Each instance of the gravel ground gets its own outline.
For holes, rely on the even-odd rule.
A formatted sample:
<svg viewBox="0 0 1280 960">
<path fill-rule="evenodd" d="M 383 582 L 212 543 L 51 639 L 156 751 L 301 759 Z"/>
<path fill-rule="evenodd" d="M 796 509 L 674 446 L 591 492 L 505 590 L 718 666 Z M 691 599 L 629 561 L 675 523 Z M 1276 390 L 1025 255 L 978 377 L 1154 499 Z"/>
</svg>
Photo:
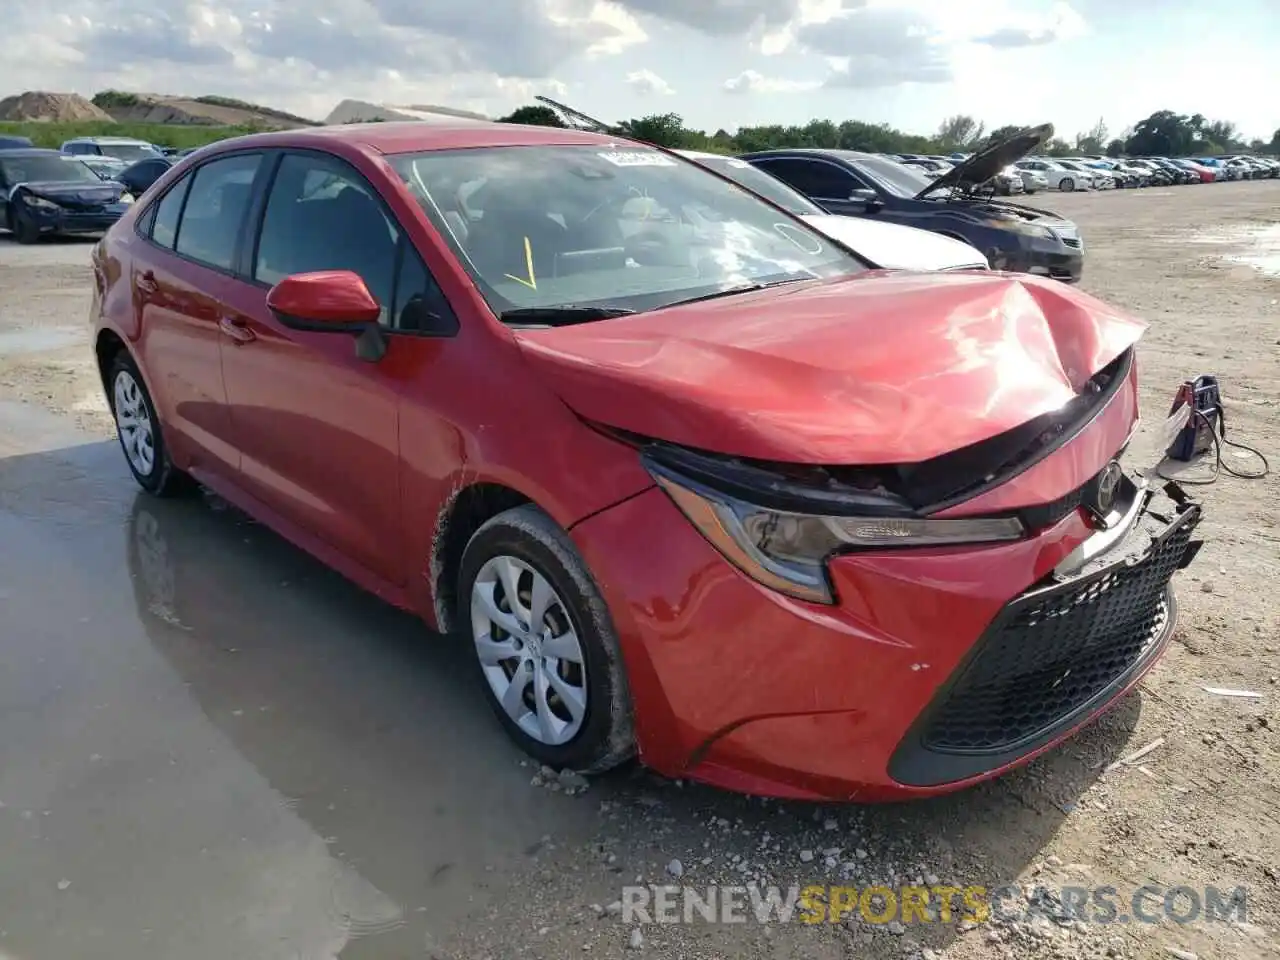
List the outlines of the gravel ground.
<svg viewBox="0 0 1280 960">
<path fill-rule="evenodd" d="M 1180 576 L 1181 626 L 1166 657 L 1135 693 L 1090 730 L 1011 776 L 956 796 L 906 805 L 867 807 L 818 806 L 734 797 L 627 769 L 583 787 L 527 767 L 531 805 L 553 797 L 581 827 L 568 839 L 551 835 L 528 847 L 501 897 L 483 896 L 484 881 L 431 936 L 380 931 L 347 944 L 342 957 L 563 958 L 574 955 L 807 958 L 1229 958 L 1280 957 L 1280 743 L 1277 738 L 1280 661 L 1280 601 L 1267 585 L 1280 577 L 1280 482 L 1273 476 L 1258 482 L 1225 477 L 1200 491 L 1206 506 L 1205 547 L 1193 567 Z M 1130 457 L 1138 466 L 1154 463 L 1162 414 L 1178 381 L 1202 372 L 1221 375 L 1231 436 L 1272 452 L 1280 440 L 1280 278 L 1263 271 L 1280 216 L 1280 182 L 1261 182 L 1087 195 L 1049 195 L 1028 201 L 1076 219 L 1089 248 L 1084 288 L 1151 321 L 1140 354 L 1145 422 Z M 92 437 L 110 436 L 111 427 L 87 347 L 88 243 L 77 240 L 22 249 L 0 236 L 0 401 L 20 401 L 52 411 Z M 1023 907 L 1019 917 L 974 924 L 935 913 L 934 923 L 625 923 L 618 907 L 626 884 L 750 883 L 1018 887 L 1001 912 Z M 1119 914 L 1128 914 L 1131 894 L 1146 884 L 1165 889 L 1247 888 L 1247 913 L 1226 922 L 1103 922 L 1065 917 L 1055 897 L 1064 887 L 1115 887 Z M 1254 690 L 1260 697 L 1232 698 L 1206 693 L 1204 686 Z M 1137 762 L 1111 765 L 1155 743 Z M 1228 455 L 1228 464 L 1247 469 L 1252 463 Z"/>
</svg>

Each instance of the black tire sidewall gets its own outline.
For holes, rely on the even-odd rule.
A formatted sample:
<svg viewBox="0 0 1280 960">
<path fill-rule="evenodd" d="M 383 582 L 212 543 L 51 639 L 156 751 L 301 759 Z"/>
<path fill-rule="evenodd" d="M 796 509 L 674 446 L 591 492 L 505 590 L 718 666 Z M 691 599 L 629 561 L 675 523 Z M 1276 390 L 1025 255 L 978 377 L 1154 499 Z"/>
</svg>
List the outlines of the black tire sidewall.
<svg viewBox="0 0 1280 960">
<path fill-rule="evenodd" d="M 13 235 L 19 244 L 28 245 L 37 243 L 40 238 L 39 228 L 22 209 L 18 208 L 13 212 L 12 225 Z"/>
<path fill-rule="evenodd" d="M 124 440 L 117 426 L 117 438 L 127 466 L 137 482 L 146 492 L 162 496 L 174 486 L 176 472 L 170 459 L 159 418 L 145 382 L 136 364 L 126 351 L 121 350 L 110 363 L 107 389 L 108 401 L 114 420 L 115 416 L 115 384 L 120 373 L 128 373 L 133 379 L 141 392 L 152 426 L 154 457 L 151 473 L 142 475 L 134 466 L 124 446 Z"/>
<path fill-rule="evenodd" d="M 615 765 L 630 754 L 630 707 L 621 655 L 612 622 L 592 578 L 570 542 L 549 517 L 535 507 L 522 507 L 503 513 L 482 526 L 466 547 L 460 568 L 457 619 L 459 632 L 471 647 L 476 678 L 496 716 L 512 738 L 530 755 L 556 770 L 565 768 L 586 773 L 597 772 Z M 509 717 L 493 693 L 478 657 L 474 657 L 474 642 L 470 609 L 472 587 L 481 569 L 491 558 L 504 555 L 520 560 L 542 573 L 562 600 L 583 649 L 587 696 L 586 717 L 575 739 L 560 747 L 544 744 L 529 736 Z M 556 550 L 541 540 L 550 539 L 579 567 L 576 578 L 567 568 Z"/>
</svg>

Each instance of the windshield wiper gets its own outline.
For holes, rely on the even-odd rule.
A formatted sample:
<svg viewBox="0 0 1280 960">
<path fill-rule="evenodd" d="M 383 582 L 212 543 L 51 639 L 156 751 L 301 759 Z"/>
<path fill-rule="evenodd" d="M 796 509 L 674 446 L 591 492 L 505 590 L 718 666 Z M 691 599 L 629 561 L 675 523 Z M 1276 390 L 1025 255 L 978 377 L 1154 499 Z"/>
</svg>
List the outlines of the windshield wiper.
<svg viewBox="0 0 1280 960">
<path fill-rule="evenodd" d="M 500 313 L 499 317 L 503 322 L 515 324 L 534 324 L 552 326 L 571 325 L 577 323 L 620 317 L 635 314 L 634 310 L 620 307 L 575 305 L 570 304 L 557 306 L 513 308 Z"/>
<path fill-rule="evenodd" d="M 678 306 L 748 293 L 783 285 L 801 282 L 805 280 L 816 279 L 812 277 L 795 277 L 777 281 L 749 283 L 731 287 L 710 293 L 683 300 L 675 301 L 664 306 Z"/>
</svg>

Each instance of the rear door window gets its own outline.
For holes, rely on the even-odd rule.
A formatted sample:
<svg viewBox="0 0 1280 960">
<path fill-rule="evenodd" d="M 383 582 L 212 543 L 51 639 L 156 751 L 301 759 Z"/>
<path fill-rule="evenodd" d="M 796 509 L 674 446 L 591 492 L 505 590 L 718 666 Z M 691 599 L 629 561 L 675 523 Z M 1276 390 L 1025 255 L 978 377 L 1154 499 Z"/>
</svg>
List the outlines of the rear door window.
<svg viewBox="0 0 1280 960">
<path fill-rule="evenodd" d="M 228 272 L 233 269 L 237 243 L 249 203 L 253 182 L 262 161 L 260 153 L 232 156 L 212 161 L 199 167 L 194 173 L 177 236 L 175 249 L 180 255 Z"/>
<path fill-rule="evenodd" d="M 799 190 L 807 196 L 816 199 L 843 200 L 848 199 L 853 191 L 863 185 L 848 172 L 832 164 L 820 161 L 792 158 L 780 158 L 755 161 L 768 172 Z"/>
<path fill-rule="evenodd" d="M 170 250 L 174 248 L 183 201 L 192 179 L 190 173 L 169 189 L 156 205 L 150 231 L 151 240 L 158 245 Z"/>
</svg>

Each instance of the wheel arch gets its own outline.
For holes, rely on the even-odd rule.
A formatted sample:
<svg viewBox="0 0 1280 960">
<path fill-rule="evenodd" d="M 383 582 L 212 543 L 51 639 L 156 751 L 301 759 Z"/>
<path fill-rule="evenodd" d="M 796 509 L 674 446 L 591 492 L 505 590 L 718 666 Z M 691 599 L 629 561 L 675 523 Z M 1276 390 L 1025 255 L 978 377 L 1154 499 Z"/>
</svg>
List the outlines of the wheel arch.
<svg viewBox="0 0 1280 960">
<path fill-rule="evenodd" d="M 120 351 L 132 355 L 127 343 L 124 338 L 111 328 L 102 328 L 95 336 L 94 351 L 101 382 L 105 391 L 110 392 L 110 386 L 108 379 L 111 364 Z"/>
<path fill-rule="evenodd" d="M 457 582 L 464 552 L 473 535 L 484 523 L 507 510 L 524 505 L 538 505 L 534 499 L 515 488 L 494 480 L 479 480 L 464 484 L 456 484 L 439 511 L 431 541 L 428 569 L 430 599 L 436 627 L 442 633 L 451 632 L 457 626 L 456 615 L 458 603 Z"/>
</svg>

